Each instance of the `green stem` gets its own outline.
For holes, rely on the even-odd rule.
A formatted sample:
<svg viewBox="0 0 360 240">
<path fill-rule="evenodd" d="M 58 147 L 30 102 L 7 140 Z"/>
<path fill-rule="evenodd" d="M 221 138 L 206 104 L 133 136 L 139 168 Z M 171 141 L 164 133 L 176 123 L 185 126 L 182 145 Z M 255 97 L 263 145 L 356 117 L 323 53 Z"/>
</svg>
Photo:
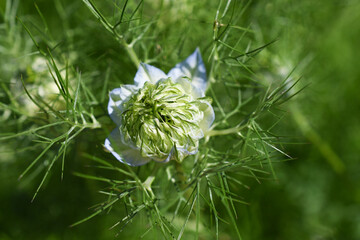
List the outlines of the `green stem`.
<svg viewBox="0 0 360 240">
<path fill-rule="evenodd" d="M 175 166 L 176 172 L 177 170 L 177 175 L 180 181 L 180 182 L 179 186 L 181 190 L 184 190 L 185 188 L 185 193 L 184 191 L 183 195 L 187 200 L 190 197 L 193 190 L 193 186 L 190 186 L 190 187 L 186 189 L 187 185 L 187 183 L 186 185 L 187 180 L 185 176 L 185 173 L 181 163 L 177 162 L 178 161 L 173 161 Z"/>
<path fill-rule="evenodd" d="M 220 130 L 212 130 L 206 133 L 206 137 L 209 137 L 221 135 L 235 134 L 237 133 L 245 127 L 247 126 L 245 125 L 243 125 L 243 126 L 226 129 Z"/>
<path fill-rule="evenodd" d="M 139 68 L 140 62 L 140 61 L 132 46 L 132 45 L 127 44 L 125 41 L 122 41 L 122 45 L 123 45 L 130 58 L 137 68 L 138 66 Z"/>
</svg>

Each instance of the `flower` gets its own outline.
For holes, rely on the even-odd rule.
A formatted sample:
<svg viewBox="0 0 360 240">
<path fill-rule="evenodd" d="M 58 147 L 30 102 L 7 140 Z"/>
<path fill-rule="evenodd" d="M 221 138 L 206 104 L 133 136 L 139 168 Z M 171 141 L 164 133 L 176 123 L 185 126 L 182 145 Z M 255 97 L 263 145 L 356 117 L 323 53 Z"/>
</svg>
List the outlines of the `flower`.
<svg viewBox="0 0 360 240">
<path fill-rule="evenodd" d="M 134 85 L 124 85 L 111 91 L 109 95 L 108 113 L 117 126 L 111 133 L 105 141 L 105 147 L 120 161 L 132 166 L 140 166 L 152 160 L 160 162 L 167 162 L 171 159 L 182 161 L 186 156 L 195 154 L 198 150 L 199 141 L 210 127 L 215 117 L 210 98 L 205 97 L 205 91 L 207 86 L 206 71 L 198 48 L 186 60 L 178 64 L 166 74 L 161 70 L 145 63 L 141 63 L 134 79 Z"/>
</svg>

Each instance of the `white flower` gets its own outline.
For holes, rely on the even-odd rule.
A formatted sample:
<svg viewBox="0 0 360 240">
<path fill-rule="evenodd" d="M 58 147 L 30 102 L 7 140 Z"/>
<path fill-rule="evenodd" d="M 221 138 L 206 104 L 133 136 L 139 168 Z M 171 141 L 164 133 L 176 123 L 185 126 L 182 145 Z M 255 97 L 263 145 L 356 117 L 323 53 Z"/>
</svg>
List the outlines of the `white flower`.
<svg viewBox="0 0 360 240">
<path fill-rule="evenodd" d="M 110 116 L 117 126 L 111 133 L 105 141 L 105 147 L 120 161 L 132 166 L 142 165 L 152 160 L 166 162 L 172 159 L 180 160 L 197 152 L 199 140 L 202 138 L 213 122 L 215 117 L 210 98 L 205 98 L 205 91 L 207 86 L 206 71 L 199 50 L 197 48 L 186 60 L 178 64 L 167 74 L 155 67 L 147 64 L 141 63 L 134 79 L 135 85 L 125 85 L 110 92 L 108 111 Z"/>
</svg>

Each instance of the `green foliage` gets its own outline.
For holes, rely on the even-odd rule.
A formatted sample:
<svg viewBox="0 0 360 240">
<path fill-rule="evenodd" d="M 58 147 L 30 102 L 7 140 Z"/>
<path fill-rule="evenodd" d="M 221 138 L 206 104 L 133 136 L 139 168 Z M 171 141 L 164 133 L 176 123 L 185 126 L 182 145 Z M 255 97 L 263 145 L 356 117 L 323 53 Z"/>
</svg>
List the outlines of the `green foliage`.
<svg viewBox="0 0 360 240">
<path fill-rule="evenodd" d="M 359 3 L 353 2 L 324 4 L 307 1 L 297 2 L 279 0 L 269 3 L 245 1 L 167 1 L 89 0 L 77 1 L 63 0 L 30 2 L 17 0 L 0 1 L 0 125 L 1 205 L 9 207 L 0 214 L 0 239 L 106 239 L 115 237 L 127 239 L 287 239 L 338 238 L 355 239 L 360 236 L 358 221 L 359 200 L 356 153 L 359 149 L 358 100 L 356 80 L 360 76 L 354 55 L 358 38 Z M 209 132 L 199 143 L 199 153 L 187 157 L 180 163 L 172 160 L 167 164 L 152 162 L 140 167 L 131 167 L 119 162 L 103 148 L 102 143 L 114 126 L 107 113 L 108 91 L 123 84 L 131 84 L 140 61 L 162 68 L 166 72 L 196 49 L 200 47 L 207 70 L 209 85 L 206 95 L 212 98 L 216 119 Z M 338 17 L 328 23 L 330 16 Z"/>
</svg>

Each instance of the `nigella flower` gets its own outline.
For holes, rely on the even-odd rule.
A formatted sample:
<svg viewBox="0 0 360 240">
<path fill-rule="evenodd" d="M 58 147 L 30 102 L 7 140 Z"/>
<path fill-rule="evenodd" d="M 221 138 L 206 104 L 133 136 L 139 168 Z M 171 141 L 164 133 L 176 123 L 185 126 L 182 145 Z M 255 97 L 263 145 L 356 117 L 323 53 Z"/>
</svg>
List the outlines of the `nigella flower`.
<svg viewBox="0 0 360 240">
<path fill-rule="evenodd" d="M 178 64 L 167 74 L 155 67 L 147 64 L 141 63 L 134 79 L 134 85 L 124 85 L 111 91 L 108 107 L 109 115 L 117 125 L 105 141 L 105 147 L 120 161 L 132 166 L 140 166 L 152 160 L 165 163 L 171 159 L 182 161 L 186 156 L 194 154 L 198 151 L 199 139 L 203 138 L 205 134 L 213 122 L 215 117 L 210 98 L 205 98 L 205 91 L 207 86 L 206 71 L 199 50 L 197 49 L 186 60 Z"/>
</svg>

